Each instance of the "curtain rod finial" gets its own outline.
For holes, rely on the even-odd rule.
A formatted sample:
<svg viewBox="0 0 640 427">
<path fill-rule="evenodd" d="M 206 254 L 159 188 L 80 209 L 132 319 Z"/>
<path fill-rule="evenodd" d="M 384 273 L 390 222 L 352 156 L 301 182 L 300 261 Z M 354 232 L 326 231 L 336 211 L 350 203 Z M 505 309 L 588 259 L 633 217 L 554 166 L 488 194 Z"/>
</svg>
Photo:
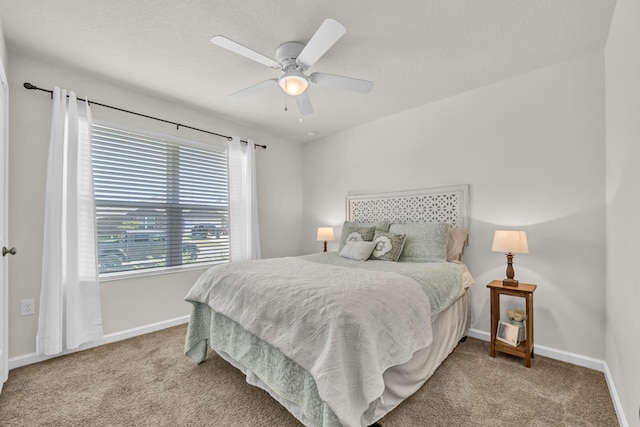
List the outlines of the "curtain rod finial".
<svg viewBox="0 0 640 427">
<path fill-rule="evenodd" d="M 28 82 L 25 82 L 23 85 L 25 88 L 30 90 L 37 89 L 37 87 Z"/>
</svg>

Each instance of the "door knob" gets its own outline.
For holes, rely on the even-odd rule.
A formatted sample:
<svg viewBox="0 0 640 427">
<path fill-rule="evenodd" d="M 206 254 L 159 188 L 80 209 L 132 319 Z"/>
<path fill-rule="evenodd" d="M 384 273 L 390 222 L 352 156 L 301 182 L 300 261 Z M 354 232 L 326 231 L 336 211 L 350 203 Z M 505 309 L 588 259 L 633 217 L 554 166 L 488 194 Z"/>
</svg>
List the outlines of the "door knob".
<svg viewBox="0 0 640 427">
<path fill-rule="evenodd" d="M 15 247 L 10 248 L 12 249 L 6 249 L 8 248 L 4 247 L 2 249 L 2 255 L 5 256 L 8 254 L 14 255 L 18 252 L 17 251 Z"/>
</svg>

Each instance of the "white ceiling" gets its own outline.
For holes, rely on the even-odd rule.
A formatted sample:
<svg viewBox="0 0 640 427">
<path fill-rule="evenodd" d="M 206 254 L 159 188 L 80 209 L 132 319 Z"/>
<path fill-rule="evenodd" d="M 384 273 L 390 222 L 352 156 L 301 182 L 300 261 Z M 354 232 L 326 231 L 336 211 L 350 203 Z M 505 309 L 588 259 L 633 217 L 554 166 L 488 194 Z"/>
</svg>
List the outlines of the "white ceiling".
<svg viewBox="0 0 640 427">
<path fill-rule="evenodd" d="M 255 128 L 267 130 L 295 141 L 306 141 L 457 94 L 604 47 L 616 0 L 292 0 L 112 0 L 98 1 L 76 0 L 0 0 L 0 15 L 9 51 L 19 50 L 47 61 L 75 66 L 145 92 L 186 105 L 204 109 Z M 307 41 L 326 17 L 335 18 L 347 28 L 346 34 L 309 70 L 373 80 L 375 88 L 367 95 L 314 85 L 308 90 L 316 113 L 300 121 L 295 103 L 289 101 L 289 112 L 284 112 L 285 96 L 278 87 L 273 87 L 243 99 L 229 99 L 227 95 L 256 83 L 279 76 L 279 72 L 211 44 L 209 40 L 213 35 L 223 35 L 274 59 L 277 45 L 289 41 Z M 318 133 L 312 137 L 306 135 L 310 129 Z"/>
</svg>

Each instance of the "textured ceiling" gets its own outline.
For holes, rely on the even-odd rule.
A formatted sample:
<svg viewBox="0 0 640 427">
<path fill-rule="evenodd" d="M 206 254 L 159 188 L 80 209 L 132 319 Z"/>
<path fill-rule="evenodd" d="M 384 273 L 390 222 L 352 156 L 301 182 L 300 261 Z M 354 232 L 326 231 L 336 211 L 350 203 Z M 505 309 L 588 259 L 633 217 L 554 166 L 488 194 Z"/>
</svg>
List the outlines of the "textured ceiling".
<svg viewBox="0 0 640 427">
<path fill-rule="evenodd" d="M 44 60 L 78 67 L 145 92 L 189 106 L 194 106 L 258 129 L 262 128 L 295 141 L 306 141 L 450 96 L 604 47 L 616 0 L 359 0 L 355 1 L 333 0 L 192 0 L 188 1 L 150 0 L 0 0 L 0 14 L 9 51 L 20 50 Z M 284 112 L 285 96 L 277 86 L 241 99 L 229 99 L 227 95 L 256 83 L 279 76 L 279 72 L 232 53 L 208 42 L 213 35 L 223 35 L 274 59 L 277 45 L 287 41 L 307 41 L 327 16 L 340 21 L 347 29 L 346 34 L 309 70 L 354 77 L 375 81 L 370 94 L 360 94 L 311 84 L 309 92 L 316 113 L 301 121 L 294 102 L 289 101 L 289 112 Z M 308 136 L 308 130 L 316 131 L 315 137 Z"/>
</svg>

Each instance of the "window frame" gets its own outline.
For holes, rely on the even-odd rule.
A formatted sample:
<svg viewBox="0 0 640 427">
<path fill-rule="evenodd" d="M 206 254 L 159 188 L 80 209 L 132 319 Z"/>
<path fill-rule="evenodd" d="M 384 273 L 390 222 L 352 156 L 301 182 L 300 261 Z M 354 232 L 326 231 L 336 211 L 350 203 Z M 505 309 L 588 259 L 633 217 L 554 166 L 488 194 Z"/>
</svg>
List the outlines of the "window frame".
<svg viewBox="0 0 640 427">
<path fill-rule="evenodd" d="M 228 142 L 212 141 L 204 142 L 204 141 L 186 138 L 170 134 L 147 129 L 139 128 L 123 124 L 105 120 L 97 119 L 92 119 L 92 130 L 94 125 L 112 128 L 124 132 L 128 132 L 162 140 L 183 146 L 191 147 L 196 149 L 211 150 L 212 145 L 224 152 L 227 159 L 227 196 L 230 191 L 229 185 L 228 168 Z M 231 246 L 231 239 L 229 238 L 228 246 L 229 250 L 229 259 L 225 260 L 211 261 L 148 268 L 136 269 L 125 271 L 98 273 L 99 281 L 105 282 L 143 277 L 171 274 L 196 270 L 204 270 L 216 265 L 230 262 Z M 230 233 L 230 227 L 231 219 L 229 214 L 228 221 L 228 229 Z M 97 207 L 97 201 L 94 193 L 94 203 Z M 96 242 L 96 257 L 98 252 L 98 247 Z M 171 208 L 167 205 L 167 209 Z"/>
</svg>

